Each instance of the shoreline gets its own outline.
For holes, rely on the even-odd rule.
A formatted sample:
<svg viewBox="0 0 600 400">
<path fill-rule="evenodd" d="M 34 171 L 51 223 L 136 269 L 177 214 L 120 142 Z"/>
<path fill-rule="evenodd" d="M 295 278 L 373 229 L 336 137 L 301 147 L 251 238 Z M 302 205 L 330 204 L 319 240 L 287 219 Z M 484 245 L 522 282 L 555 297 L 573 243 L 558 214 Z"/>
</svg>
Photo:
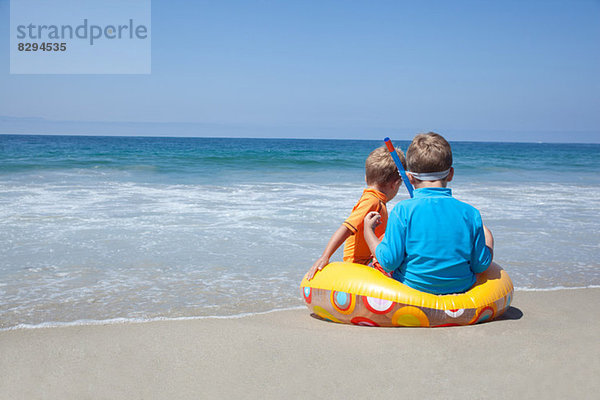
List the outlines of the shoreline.
<svg viewBox="0 0 600 400">
<path fill-rule="evenodd" d="M 544 292 L 517 292 L 510 310 L 498 320 L 472 326 L 441 328 L 370 328 L 324 322 L 310 317 L 307 309 L 281 311 L 236 318 L 207 318 L 194 320 L 71 326 L 40 329 L 21 329 L 0 332 L 0 391 L 8 399 L 109 398 L 113 399 L 208 398 L 305 398 L 309 396 L 387 398 L 423 396 L 429 398 L 503 398 L 507 397 L 586 398 L 600 390 L 600 347 L 597 340 L 600 323 L 596 317 L 600 288 Z"/>
<path fill-rule="evenodd" d="M 50 329 L 83 326 L 125 325 L 130 324 L 140 324 L 158 322 L 168 322 L 191 321 L 210 319 L 236 319 L 245 318 L 273 313 L 306 309 L 306 306 L 296 306 L 294 307 L 289 307 L 256 312 L 249 312 L 231 315 L 212 315 L 200 316 L 178 317 L 163 317 L 141 318 L 115 318 L 100 320 L 94 320 L 88 319 L 71 321 L 69 322 L 53 321 L 36 324 L 20 324 L 12 327 L 4 328 L 0 328 L 0 334 L 4 332 L 24 330 Z"/>
<path fill-rule="evenodd" d="M 31 324 L 23 323 L 13 326 L 4 328 L 0 328 L 0 333 L 13 331 L 28 330 L 49 329 L 69 327 L 115 325 L 140 324 L 156 322 L 166 322 L 189 321 L 212 319 L 233 319 L 244 318 L 273 313 L 300 310 L 307 310 L 306 305 L 293 306 L 263 311 L 251 312 L 246 312 L 230 315 L 211 315 L 197 316 L 165 317 L 133 318 L 121 317 L 98 320 L 92 319 L 87 319 L 71 321 L 50 321 L 37 324 Z M 524 292 L 549 292 L 592 289 L 599 289 L 600 285 L 591 285 L 586 287 L 566 287 L 562 286 L 547 288 L 525 288 L 517 287 L 513 290 L 517 293 Z"/>
</svg>

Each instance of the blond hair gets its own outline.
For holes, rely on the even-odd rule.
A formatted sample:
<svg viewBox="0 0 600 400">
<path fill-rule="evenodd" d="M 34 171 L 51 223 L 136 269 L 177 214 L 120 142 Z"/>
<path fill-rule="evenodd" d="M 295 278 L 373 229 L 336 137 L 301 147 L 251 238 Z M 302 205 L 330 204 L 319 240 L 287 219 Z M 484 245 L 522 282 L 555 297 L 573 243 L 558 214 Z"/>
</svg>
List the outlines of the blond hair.
<svg viewBox="0 0 600 400">
<path fill-rule="evenodd" d="M 423 133 L 415 136 L 408 149 L 406 158 L 409 171 L 417 173 L 440 172 L 449 169 L 452 165 L 452 151 L 449 143 L 439 134 L 433 132 Z"/>
<path fill-rule="evenodd" d="M 372 151 L 367 158 L 365 163 L 366 181 L 368 185 L 378 184 L 382 184 L 400 179 L 399 173 L 395 163 L 391 155 L 385 146 L 382 146 Z M 401 150 L 395 149 L 404 167 L 406 166 L 404 155 Z"/>
</svg>

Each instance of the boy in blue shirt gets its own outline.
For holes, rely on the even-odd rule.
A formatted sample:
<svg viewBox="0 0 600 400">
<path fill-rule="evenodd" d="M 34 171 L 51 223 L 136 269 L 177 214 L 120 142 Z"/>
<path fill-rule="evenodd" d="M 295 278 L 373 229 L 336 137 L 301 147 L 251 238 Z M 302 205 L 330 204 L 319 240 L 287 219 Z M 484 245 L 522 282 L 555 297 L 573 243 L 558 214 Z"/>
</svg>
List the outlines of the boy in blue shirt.
<svg viewBox="0 0 600 400">
<path fill-rule="evenodd" d="M 452 180 L 454 173 L 451 148 L 447 141 L 440 135 L 432 132 L 415 136 L 406 154 L 408 180 L 415 186 L 414 198 L 400 202 L 390 213 L 384 238 L 381 242 L 372 230 L 381 223 L 378 212 L 370 212 L 364 219 L 364 232 L 367 243 L 383 269 L 393 273 L 393 278 L 417 290 L 435 294 L 461 293 L 468 290 L 475 282 L 475 274 L 485 271 L 491 263 L 493 255 L 493 238 L 491 232 L 483 224 L 479 211 L 473 207 L 453 198 L 447 183 Z"/>
</svg>

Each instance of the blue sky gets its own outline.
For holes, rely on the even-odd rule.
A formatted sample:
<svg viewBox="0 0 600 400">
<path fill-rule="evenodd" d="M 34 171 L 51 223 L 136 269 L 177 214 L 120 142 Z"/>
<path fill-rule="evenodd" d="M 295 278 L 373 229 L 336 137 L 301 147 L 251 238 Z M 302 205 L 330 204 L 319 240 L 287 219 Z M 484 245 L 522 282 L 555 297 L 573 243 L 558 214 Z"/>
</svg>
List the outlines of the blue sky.
<svg viewBox="0 0 600 400">
<path fill-rule="evenodd" d="M 129 123 L 126 134 L 149 134 L 203 136 L 310 137 L 380 139 L 383 134 L 406 140 L 419 131 L 435 130 L 454 140 L 582 141 L 600 143 L 600 2 L 596 1 L 306 1 L 152 1 L 152 74 L 144 75 L 9 75 L 9 0 L 0 0 L 0 133 L 29 129 L 38 133 L 55 133 L 66 126 L 54 121 L 70 121 L 68 132 L 120 134 L 120 124 Z M 44 118 L 31 124 L 29 118 Z"/>
</svg>

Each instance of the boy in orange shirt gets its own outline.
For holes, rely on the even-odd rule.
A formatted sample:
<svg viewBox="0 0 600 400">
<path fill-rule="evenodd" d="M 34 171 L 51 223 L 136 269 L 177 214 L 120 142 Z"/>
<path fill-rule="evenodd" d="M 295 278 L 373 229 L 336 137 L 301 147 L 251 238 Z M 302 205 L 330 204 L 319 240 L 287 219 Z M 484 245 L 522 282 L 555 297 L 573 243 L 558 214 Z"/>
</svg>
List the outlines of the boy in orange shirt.
<svg viewBox="0 0 600 400">
<path fill-rule="evenodd" d="M 395 197 L 402 182 L 396 166 L 386 147 L 382 146 L 371 152 L 365 163 L 366 180 L 367 186 L 358 202 L 354 207 L 350 215 L 332 236 L 322 254 L 307 273 L 307 279 L 311 280 L 317 272 L 321 270 L 329 263 L 329 259 L 341 245 L 345 242 L 343 261 L 367 265 L 373 261 L 373 256 L 364 238 L 363 222 L 366 215 L 373 210 L 381 214 L 381 223 L 375 230 L 376 237 L 383 238 L 387 221 L 387 212 L 386 203 Z M 395 150 L 404 166 L 405 160 L 401 151 Z"/>
</svg>

